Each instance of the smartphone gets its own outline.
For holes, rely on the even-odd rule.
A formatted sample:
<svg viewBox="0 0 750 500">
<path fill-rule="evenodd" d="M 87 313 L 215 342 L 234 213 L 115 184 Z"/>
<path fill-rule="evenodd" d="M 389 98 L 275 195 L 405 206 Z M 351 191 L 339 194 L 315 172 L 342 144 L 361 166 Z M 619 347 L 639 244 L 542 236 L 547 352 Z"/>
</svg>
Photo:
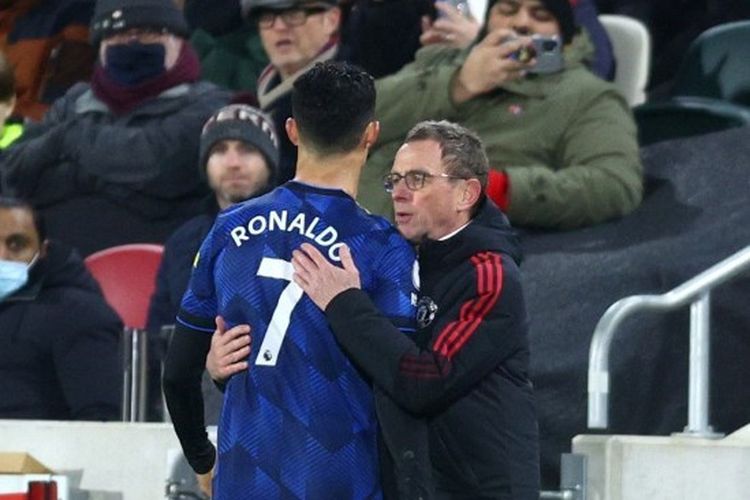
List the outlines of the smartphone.
<svg viewBox="0 0 750 500">
<path fill-rule="evenodd" d="M 562 50 L 562 42 L 559 36 L 552 36 L 532 35 L 532 42 L 535 53 L 536 61 L 535 65 L 528 70 L 530 73 L 543 74 L 555 73 L 561 71 L 564 67 L 564 60 Z"/>
<path fill-rule="evenodd" d="M 554 36 L 532 35 L 532 45 L 524 47 L 513 53 L 510 57 L 523 62 L 536 58 L 536 63 L 526 71 L 530 73 L 541 74 L 548 74 L 561 71 L 564 67 L 564 60 L 562 50 L 562 43 L 559 36 Z"/>
</svg>

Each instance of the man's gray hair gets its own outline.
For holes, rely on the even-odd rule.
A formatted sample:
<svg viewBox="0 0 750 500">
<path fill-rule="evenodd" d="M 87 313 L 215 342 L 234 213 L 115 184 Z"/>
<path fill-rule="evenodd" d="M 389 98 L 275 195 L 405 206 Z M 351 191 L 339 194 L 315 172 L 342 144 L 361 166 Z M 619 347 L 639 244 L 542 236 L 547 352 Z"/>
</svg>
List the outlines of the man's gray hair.
<svg viewBox="0 0 750 500">
<path fill-rule="evenodd" d="M 446 168 L 446 173 L 464 178 L 475 178 L 479 180 L 484 191 L 486 187 L 489 168 L 489 163 L 482 142 L 476 133 L 458 124 L 445 120 L 439 121 L 423 121 L 414 126 L 408 133 L 404 142 L 409 143 L 424 140 L 433 140 L 441 146 L 441 159 Z"/>
</svg>

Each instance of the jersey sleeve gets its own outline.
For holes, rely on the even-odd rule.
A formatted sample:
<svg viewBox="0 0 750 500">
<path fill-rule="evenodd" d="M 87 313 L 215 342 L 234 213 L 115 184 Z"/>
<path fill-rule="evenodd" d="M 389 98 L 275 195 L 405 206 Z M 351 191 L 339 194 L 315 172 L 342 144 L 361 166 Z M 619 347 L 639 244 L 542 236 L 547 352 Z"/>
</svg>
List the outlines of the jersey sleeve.
<svg viewBox="0 0 750 500">
<path fill-rule="evenodd" d="M 193 262 L 193 267 L 188 287 L 183 297 L 177 317 L 177 322 L 191 329 L 212 333 L 215 327 L 214 319 L 218 311 L 218 307 L 214 277 L 214 266 L 220 250 L 218 243 L 217 226 L 215 225 L 204 240 Z"/>
<path fill-rule="evenodd" d="M 382 313 L 390 320 L 392 324 L 405 333 L 413 333 L 415 329 L 415 312 L 416 297 L 418 286 L 418 266 L 414 250 L 406 241 L 399 237 L 393 238 L 379 261 L 375 271 L 374 290 L 367 290 L 373 302 Z"/>
</svg>

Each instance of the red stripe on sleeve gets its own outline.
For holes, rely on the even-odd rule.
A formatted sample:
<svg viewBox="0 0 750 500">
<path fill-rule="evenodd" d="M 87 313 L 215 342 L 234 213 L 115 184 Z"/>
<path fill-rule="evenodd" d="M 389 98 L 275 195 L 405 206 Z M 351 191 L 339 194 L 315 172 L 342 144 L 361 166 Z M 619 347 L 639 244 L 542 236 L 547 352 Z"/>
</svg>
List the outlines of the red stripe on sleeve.
<svg viewBox="0 0 750 500">
<path fill-rule="evenodd" d="M 400 372 L 407 376 L 423 379 L 431 379 L 440 378 L 447 374 L 450 370 L 450 365 L 448 361 L 443 358 L 436 357 L 426 354 L 419 356 L 404 356 L 400 363 L 399 368 Z"/>
<path fill-rule="evenodd" d="M 500 254 L 485 252 L 472 257 L 470 262 L 474 265 L 477 276 L 476 290 L 477 296 L 466 302 L 461 306 L 458 319 L 449 323 L 439 334 L 433 345 L 433 350 L 441 354 L 450 360 L 462 348 L 475 332 L 481 323 L 497 302 L 502 290 L 502 264 Z"/>
</svg>

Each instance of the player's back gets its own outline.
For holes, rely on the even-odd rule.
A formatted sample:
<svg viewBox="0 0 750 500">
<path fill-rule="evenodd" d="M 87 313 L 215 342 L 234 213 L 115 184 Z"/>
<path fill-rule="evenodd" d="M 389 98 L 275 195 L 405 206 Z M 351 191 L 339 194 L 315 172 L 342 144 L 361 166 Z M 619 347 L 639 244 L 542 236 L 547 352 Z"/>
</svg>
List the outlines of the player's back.
<svg viewBox="0 0 750 500">
<path fill-rule="evenodd" d="M 201 293 L 214 294 L 216 311 L 231 325 L 250 323 L 253 342 L 247 371 L 233 377 L 228 383 L 219 431 L 219 457 L 215 490 L 217 498 L 379 498 L 376 446 L 376 425 L 371 388 L 339 348 L 324 316 L 292 280 L 291 252 L 305 242 L 311 243 L 332 261 L 338 261 L 341 245 L 348 244 L 360 273 L 362 285 L 385 314 L 402 327 L 410 328 L 413 315 L 411 303 L 413 252 L 409 246 L 385 220 L 368 214 L 343 192 L 290 182 L 266 195 L 223 212 L 202 248 L 191 286 L 199 302 Z M 207 272 L 205 290 L 201 290 L 201 268 Z"/>
</svg>

